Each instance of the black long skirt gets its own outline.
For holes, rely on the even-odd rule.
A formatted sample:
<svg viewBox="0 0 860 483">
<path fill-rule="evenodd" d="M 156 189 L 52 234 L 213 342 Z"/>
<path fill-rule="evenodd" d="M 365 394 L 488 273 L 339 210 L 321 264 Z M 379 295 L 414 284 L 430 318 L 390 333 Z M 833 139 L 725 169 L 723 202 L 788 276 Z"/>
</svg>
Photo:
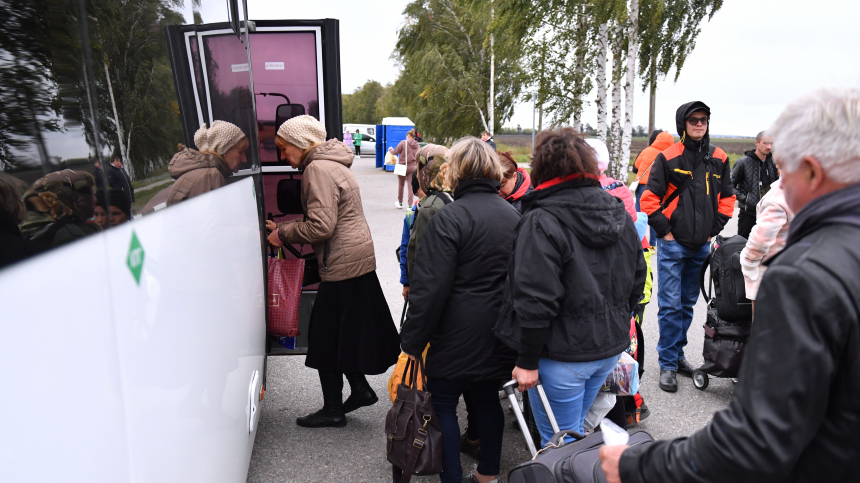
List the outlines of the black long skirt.
<svg viewBox="0 0 860 483">
<path fill-rule="evenodd" d="M 382 374 L 395 364 L 400 353 L 400 339 L 377 276 L 374 271 L 355 278 L 336 282 L 321 282 L 311 316 L 308 332 L 308 349 L 305 365 L 321 371 L 341 372 L 357 372 L 368 375 Z"/>
</svg>

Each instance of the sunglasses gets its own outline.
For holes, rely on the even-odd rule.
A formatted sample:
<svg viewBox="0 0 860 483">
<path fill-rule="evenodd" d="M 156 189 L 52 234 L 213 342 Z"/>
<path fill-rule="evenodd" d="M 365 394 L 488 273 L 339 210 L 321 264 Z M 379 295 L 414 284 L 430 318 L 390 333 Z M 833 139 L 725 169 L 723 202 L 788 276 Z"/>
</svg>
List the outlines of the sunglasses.
<svg viewBox="0 0 860 483">
<path fill-rule="evenodd" d="M 686 122 L 691 125 L 699 125 L 697 124 L 707 125 L 709 121 L 709 117 L 698 117 L 700 118 L 689 117 Z"/>
</svg>

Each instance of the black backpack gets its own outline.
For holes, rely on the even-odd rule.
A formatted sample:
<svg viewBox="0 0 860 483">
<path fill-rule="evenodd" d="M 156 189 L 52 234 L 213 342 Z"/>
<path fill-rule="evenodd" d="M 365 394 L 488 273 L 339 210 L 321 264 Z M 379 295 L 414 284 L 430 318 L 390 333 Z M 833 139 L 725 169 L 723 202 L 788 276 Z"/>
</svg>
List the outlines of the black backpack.
<svg viewBox="0 0 860 483">
<path fill-rule="evenodd" d="M 700 286 L 702 294 L 706 301 L 711 302 L 710 285 L 714 286 L 713 303 L 720 319 L 730 322 L 748 322 L 752 320 L 752 302 L 745 296 L 745 284 L 740 262 L 741 252 L 745 246 L 747 241 L 744 237 L 736 235 L 728 238 L 717 236 L 711 245 L 711 251 L 702 266 L 700 273 Z M 710 282 L 706 293 L 705 271 L 710 267 Z"/>
</svg>

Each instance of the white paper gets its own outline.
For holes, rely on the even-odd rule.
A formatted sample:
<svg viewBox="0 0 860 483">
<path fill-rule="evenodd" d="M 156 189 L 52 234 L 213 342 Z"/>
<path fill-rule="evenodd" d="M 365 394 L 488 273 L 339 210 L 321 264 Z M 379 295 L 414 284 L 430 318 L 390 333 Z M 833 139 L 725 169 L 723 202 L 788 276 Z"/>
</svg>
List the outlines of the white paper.
<svg viewBox="0 0 860 483">
<path fill-rule="evenodd" d="M 626 430 L 623 429 L 608 419 L 604 418 L 600 424 L 601 430 L 603 433 L 603 437 L 605 444 L 609 446 L 620 445 L 626 445 L 629 439 L 629 435 Z"/>
<path fill-rule="evenodd" d="M 231 64 L 232 72 L 248 72 L 249 70 L 249 66 L 246 62 L 242 64 Z"/>
<path fill-rule="evenodd" d="M 284 62 L 265 62 L 265 70 L 284 70 Z"/>
</svg>

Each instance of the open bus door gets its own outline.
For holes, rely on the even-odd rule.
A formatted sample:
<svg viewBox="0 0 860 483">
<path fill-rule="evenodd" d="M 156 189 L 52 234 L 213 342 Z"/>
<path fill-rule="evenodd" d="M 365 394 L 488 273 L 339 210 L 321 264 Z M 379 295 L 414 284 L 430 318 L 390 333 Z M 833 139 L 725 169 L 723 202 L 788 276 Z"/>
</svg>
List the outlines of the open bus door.
<svg viewBox="0 0 860 483">
<path fill-rule="evenodd" d="M 248 22 L 248 43 L 236 44 L 236 25 L 229 22 L 210 24 L 168 26 L 166 32 L 186 145 L 194 147 L 194 132 L 204 123 L 210 124 L 214 120 L 225 120 L 237 125 L 247 134 L 251 144 L 248 154 L 249 164 L 233 177 L 255 176 L 259 189 L 258 202 L 261 218 L 282 222 L 303 217 L 300 199 L 302 174 L 282 160 L 275 145 L 276 129 L 287 119 L 306 114 L 316 117 L 326 126 L 328 139 L 342 137 L 339 43 L 339 22 L 335 19 L 317 20 L 261 20 Z M 316 293 L 316 284 L 303 287 L 300 311 L 300 335 L 295 338 L 282 338 L 266 333 L 266 355 L 306 354 L 308 325 Z M 312 254 L 312 247 L 295 245 L 284 253 L 287 257 Z M 247 77 L 250 73 L 251 87 L 247 88 Z"/>
</svg>

